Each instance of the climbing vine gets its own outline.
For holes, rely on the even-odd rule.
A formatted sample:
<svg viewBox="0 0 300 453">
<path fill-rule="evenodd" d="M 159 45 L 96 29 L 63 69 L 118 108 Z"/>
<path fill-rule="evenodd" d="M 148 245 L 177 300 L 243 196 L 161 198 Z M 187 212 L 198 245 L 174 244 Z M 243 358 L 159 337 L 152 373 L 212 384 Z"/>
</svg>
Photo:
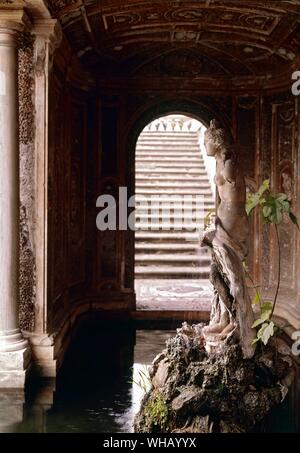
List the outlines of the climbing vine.
<svg viewBox="0 0 300 453">
<path fill-rule="evenodd" d="M 278 250 L 278 272 L 276 290 L 273 302 L 269 301 L 264 301 L 257 285 L 255 285 L 248 273 L 255 289 L 255 296 L 252 304 L 260 306 L 260 316 L 251 327 L 258 328 L 256 337 L 253 343 L 262 342 L 265 346 L 276 331 L 276 327 L 272 319 L 279 293 L 281 277 L 281 247 L 278 227 L 286 217 L 299 229 L 298 221 L 291 209 L 291 203 L 286 194 L 282 193 L 274 194 L 270 192 L 270 180 L 265 180 L 257 192 L 248 194 L 246 205 L 246 211 L 249 216 L 255 209 L 259 209 L 265 223 L 273 225 L 275 229 L 276 239 Z"/>
</svg>

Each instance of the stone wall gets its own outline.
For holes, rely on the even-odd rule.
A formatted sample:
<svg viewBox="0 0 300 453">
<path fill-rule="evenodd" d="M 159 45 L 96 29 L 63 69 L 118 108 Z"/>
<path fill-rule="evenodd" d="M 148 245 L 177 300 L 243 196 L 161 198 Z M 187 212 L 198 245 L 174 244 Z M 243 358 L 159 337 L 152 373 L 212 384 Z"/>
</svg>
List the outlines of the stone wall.
<svg viewBox="0 0 300 453">
<path fill-rule="evenodd" d="M 270 177 L 272 190 L 276 192 L 283 192 L 287 194 L 292 203 L 294 213 L 300 218 L 300 211 L 299 200 L 300 196 L 299 175 L 299 162 L 300 143 L 298 135 L 299 131 L 298 99 L 289 91 L 262 97 L 260 114 L 261 118 L 259 131 L 261 142 L 259 149 L 257 170 L 260 181 Z M 279 316 L 285 319 L 299 330 L 300 326 L 300 289 L 298 276 L 300 271 L 299 250 L 300 244 L 299 233 L 289 220 L 285 220 L 279 227 L 279 232 L 281 247 L 281 288 L 277 312 Z M 278 275 L 278 249 L 274 232 L 274 228 L 266 226 L 261 223 L 259 229 L 261 240 L 259 244 L 260 250 L 258 257 L 257 268 L 261 270 L 261 283 L 266 294 L 273 295 Z"/>
<path fill-rule="evenodd" d="M 88 99 L 82 91 L 74 89 L 65 79 L 62 73 L 54 66 L 50 81 L 49 112 L 49 144 L 48 167 L 48 304 L 47 309 L 48 331 L 57 330 L 68 313 L 73 295 L 78 298 L 84 289 L 86 282 L 86 265 L 87 261 L 86 250 L 86 159 L 88 154 L 87 139 L 88 122 L 87 115 Z"/>
</svg>

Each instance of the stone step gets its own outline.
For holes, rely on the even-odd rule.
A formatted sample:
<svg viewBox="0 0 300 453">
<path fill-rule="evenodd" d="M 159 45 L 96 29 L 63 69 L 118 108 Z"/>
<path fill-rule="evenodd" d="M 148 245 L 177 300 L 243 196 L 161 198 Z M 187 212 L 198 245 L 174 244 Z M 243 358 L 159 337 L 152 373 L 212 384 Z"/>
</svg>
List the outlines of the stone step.
<svg viewBox="0 0 300 453">
<path fill-rule="evenodd" d="M 180 161 L 185 159 L 187 162 L 191 162 L 195 165 L 199 166 L 200 165 L 205 166 L 204 160 L 196 153 L 191 153 L 182 151 L 177 153 L 172 151 L 168 154 L 155 151 L 144 151 L 146 152 L 136 153 L 136 161 L 142 161 L 147 162 L 151 159 L 154 160 L 161 159 L 165 162 L 170 162 L 170 161 L 175 163 L 179 159 Z"/>
<path fill-rule="evenodd" d="M 151 139 L 150 137 L 143 137 L 139 139 L 136 143 L 136 147 L 145 146 L 143 145 L 150 146 L 171 145 L 175 145 L 179 144 L 183 146 L 184 146 L 188 145 L 197 146 L 200 150 L 201 146 L 199 142 L 198 137 L 191 137 L 193 138 L 186 137 L 182 137 L 178 136 L 178 137 L 172 139 L 171 137 L 155 137 L 155 139 Z"/>
<path fill-rule="evenodd" d="M 136 147 L 136 154 L 143 152 L 151 152 L 158 151 L 163 154 L 163 152 L 167 154 L 173 152 L 189 152 L 194 154 L 198 154 L 202 156 L 201 149 L 198 144 L 192 143 L 183 143 L 177 142 L 173 144 L 167 143 L 164 144 L 160 142 L 161 143 L 153 144 L 153 142 L 150 144 L 146 143 L 140 144 Z"/>
<path fill-rule="evenodd" d="M 203 257 L 208 257 L 206 258 L 211 259 L 211 253 L 209 247 L 200 247 L 198 243 L 171 243 L 173 242 L 165 243 L 147 243 L 137 240 L 135 246 L 135 254 L 146 254 L 150 253 L 155 254 L 171 254 L 177 256 L 179 256 L 183 254 L 188 255 L 195 256 L 195 254 L 199 254 Z"/>
<path fill-rule="evenodd" d="M 138 146 L 145 143 L 148 144 L 175 144 L 179 142 L 179 143 L 186 144 L 191 144 L 200 146 L 199 141 L 199 137 L 197 136 L 190 137 L 188 136 L 180 136 L 179 134 L 175 137 L 164 135 L 158 136 L 160 135 L 155 135 L 154 137 L 148 136 L 140 136 L 136 144 Z"/>
<path fill-rule="evenodd" d="M 192 181 L 210 181 L 205 171 L 194 173 L 188 172 L 186 173 L 177 171 L 177 173 L 175 174 L 167 171 L 162 174 L 158 171 L 151 171 L 147 170 L 147 171 L 141 169 L 136 172 L 135 177 L 135 181 L 143 179 L 146 181 L 150 180 L 163 181 L 187 181 L 185 180 Z"/>
<path fill-rule="evenodd" d="M 152 264 L 161 263 L 170 264 L 176 266 L 180 266 L 183 264 L 191 263 L 193 266 L 202 265 L 210 265 L 210 256 L 201 256 L 194 253 L 193 255 L 179 254 L 149 254 L 135 253 L 135 262 L 141 265 L 140 262 L 147 264 L 145 265 Z"/>
<path fill-rule="evenodd" d="M 190 218 L 194 218 L 197 209 L 197 214 L 200 218 L 204 218 L 212 211 L 206 207 L 202 208 L 202 207 L 190 209 L 183 209 L 179 210 L 179 209 L 166 208 L 164 209 L 160 207 L 149 209 L 146 207 L 142 208 L 137 208 L 135 211 L 135 215 L 136 219 L 148 219 L 150 218 L 155 219 L 159 218 L 160 219 L 167 219 L 169 215 L 171 220 L 176 219 L 180 220 L 184 217 Z"/>
<path fill-rule="evenodd" d="M 150 172 L 153 168 L 156 171 L 163 171 L 168 170 L 176 172 L 179 171 L 193 171 L 195 170 L 200 172 L 207 171 L 204 164 L 199 165 L 194 162 L 188 162 L 190 161 L 182 162 L 174 161 L 172 165 L 168 162 L 163 162 L 159 161 L 155 162 L 150 160 L 145 161 L 141 160 L 140 162 L 136 162 L 136 171 L 145 169 Z"/>
<path fill-rule="evenodd" d="M 198 189 L 204 193 L 211 190 L 211 187 L 208 181 L 207 182 L 195 180 L 191 181 L 182 181 L 174 180 L 166 181 L 152 180 L 154 181 L 142 180 L 143 181 L 138 180 L 136 183 L 136 188 L 146 188 L 144 189 L 153 188 L 157 188 L 158 192 L 162 192 L 166 189 L 183 188 L 193 189 L 192 188 Z"/>
<path fill-rule="evenodd" d="M 197 159 L 193 158 L 180 157 L 173 159 L 167 157 L 161 158 L 158 156 L 152 157 L 154 156 L 146 156 L 142 158 L 136 157 L 136 163 L 144 166 L 145 167 L 152 168 L 148 166 L 151 164 L 156 165 L 161 165 L 165 167 L 167 166 L 170 168 L 180 168 L 182 167 L 191 168 L 191 167 L 199 169 L 204 167 L 204 164 L 200 163 Z"/>
<path fill-rule="evenodd" d="M 156 143 L 163 142 L 175 143 L 179 141 L 185 143 L 189 142 L 198 144 L 199 140 L 199 136 L 198 135 L 194 135 L 192 136 L 176 134 L 176 136 L 168 135 L 156 135 L 156 134 L 152 136 L 150 135 L 140 135 L 139 140 L 138 138 L 137 144 L 141 143 L 142 142 Z"/>
<path fill-rule="evenodd" d="M 182 176 L 183 174 L 189 177 L 199 177 L 200 179 L 205 176 L 207 179 L 208 177 L 206 170 L 204 166 L 200 168 L 198 166 L 190 168 L 186 168 L 181 166 L 181 168 L 177 168 L 157 167 L 151 165 L 146 168 L 142 165 L 138 166 L 140 167 L 136 167 L 136 177 L 144 174 L 150 177 L 155 175 L 156 177 L 160 177 L 163 179 L 174 177 L 175 178 Z"/>
<path fill-rule="evenodd" d="M 185 266 L 180 267 L 164 266 L 163 265 L 157 266 L 141 266 L 137 265 L 139 266 L 135 266 L 135 278 L 160 278 L 164 279 L 173 278 L 180 278 L 184 279 L 197 278 L 201 278 L 208 279 L 210 272 L 210 267 L 194 267 L 196 268 Z"/>
<path fill-rule="evenodd" d="M 180 168 L 190 170 L 192 169 L 197 170 L 201 170 L 207 172 L 207 170 L 204 162 L 196 156 L 194 157 L 186 157 L 185 155 L 179 156 L 156 156 L 148 154 L 144 156 L 137 156 L 135 168 L 138 170 L 140 168 L 155 168 L 157 167 L 163 169 L 175 170 L 179 168 L 178 164 L 180 164 Z"/>
<path fill-rule="evenodd" d="M 154 130 L 150 131 L 144 130 L 140 135 L 141 138 L 148 137 L 152 138 L 164 136 L 172 138 L 175 138 L 176 136 L 189 137 L 187 138 L 194 137 L 198 137 L 199 133 L 196 131 L 177 131 L 179 130 L 173 131 L 169 131 L 171 130 L 165 131 L 158 131 Z"/>
<path fill-rule="evenodd" d="M 191 209 L 195 209 L 196 205 L 196 199 L 191 200 L 188 198 L 186 199 L 182 197 L 174 196 L 174 198 L 162 196 L 155 196 L 157 195 L 150 196 L 146 196 L 136 195 L 135 199 L 136 203 L 136 210 L 149 210 L 154 211 L 158 209 L 169 209 L 173 210 L 185 208 L 187 210 Z M 213 197 L 204 196 L 204 209 L 210 210 L 215 208 L 215 202 Z"/>
<path fill-rule="evenodd" d="M 205 187 L 207 186 L 211 189 L 211 185 L 208 178 L 204 175 L 200 177 L 192 176 L 188 175 L 174 176 L 170 176 L 166 178 L 158 178 L 158 175 L 146 176 L 140 174 L 136 174 L 136 184 L 142 185 L 144 184 L 148 186 L 151 185 L 151 186 L 155 185 L 159 187 L 163 187 L 163 185 L 170 184 L 170 186 L 175 183 L 185 185 L 190 184 L 194 185 L 195 184 L 199 187 Z"/>
<path fill-rule="evenodd" d="M 182 137 L 178 137 L 173 139 L 170 137 L 156 137 L 152 139 L 149 137 L 144 137 L 139 139 L 136 144 L 136 148 L 143 146 L 175 146 L 179 145 L 185 147 L 191 146 L 196 147 L 201 150 L 201 146 L 198 140 L 198 137 L 190 138 L 186 137 Z"/>
<path fill-rule="evenodd" d="M 199 163 L 204 163 L 204 160 L 201 155 L 199 151 L 193 152 L 191 150 L 183 149 L 177 150 L 171 149 L 167 152 L 162 149 L 163 150 L 157 149 L 149 149 L 147 150 L 141 150 L 136 152 L 136 158 L 148 157 L 151 156 L 156 157 L 154 156 L 163 157 L 177 159 L 177 157 L 195 158 L 198 159 Z"/>
<path fill-rule="evenodd" d="M 164 137 L 171 139 L 176 139 L 177 137 L 185 139 L 198 139 L 199 135 L 200 134 L 196 131 L 177 131 L 179 130 L 173 131 L 170 130 L 166 131 L 158 131 L 155 130 L 151 131 L 144 131 L 140 134 L 139 138 L 148 138 L 152 139 Z"/>
<path fill-rule="evenodd" d="M 187 195 L 202 196 L 208 195 L 212 194 L 210 188 L 200 190 L 200 188 L 189 188 L 169 187 L 171 188 L 166 187 L 163 189 L 158 188 L 154 188 L 136 187 L 136 195 L 172 195 L 184 195 L 189 196 Z"/>
<path fill-rule="evenodd" d="M 188 194 L 186 196 L 183 194 L 175 195 L 177 194 L 170 194 L 163 193 L 159 194 L 151 194 L 153 195 L 145 194 L 135 194 L 135 200 L 138 205 L 136 206 L 140 206 L 162 204 L 172 207 L 173 205 L 176 209 L 176 204 L 184 204 L 187 208 L 190 206 L 195 206 L 196 200 L 195 196 Z M 204 195 L 203 198 L 204 202 L 209 204 L 214 203 L 214 198 L 210 195 Z"/>
<path fill-rule="evenodd" d="M 185 241 L 199 243 L 199 236 L 198 232 L 193 232 L 179 231 L 171 230 L 167 232 L 163 232 L 159 230 L 152 231 L 135 231 L 135 237 L 137 240 L 146 241 L 144 240 L 157 242 L 166 241 L 170 240 L 170 241 L 178 243 L 185 242 Z"/>
<path fill-rule="evenodd" d="M 172 178 L 177 179 L 189 177 L 193 178 L 197 177 L 200 181 L 203 178 L 209 178 L 205 167 L 201 166 L 188 167 L 178 166 L 170 168 L 166 167 L 157 166 L 157 164 L 151 164 L 147 163 L 143 165 L 139 164 L 136 168 L 136 178 L 141 177 L 143 174 L 146 177 L 150 177 L 152 175 L 154 177 L 164 179 Z"/>
<path fill-rule="evenodd" d="M 161 144 L 153 145 L 153 142 L 151 145 L 145 144 L 140 145 L 136 147 L 136 152 L 135 150 L 136 155 L 142 152 L 146 152 L 151 151 L 151 152 L 158 151 L 161 153 L 165 153 L 167 154 L 173 152 L 180 152 L 184 153 L 185 152 L 189 152 L 195 154 L 200 154 L 201 156 L 201 151 L 199 147 L 197 145 L 189 143 L 179 143 L 177 142 L 176 144 L 166 145 Z"/>
<path fill-rule="evenodd" d="M 199 249 L 199 246 L 195 244 L 188 244 L 184 243 L 180 244 L 176 243 L 164 243 L 152 244 L 145 242 L 138 241 L 135 245 L 135 250 L 141 253 L 145 251 L 167 253 L 195 253 L 195 251 Z M 207 250 L 204 248 L 200 250 Z"/>
<path fill-rule="evenodd" d="M 201 221 L 196 222 L 192 222 L 184 224 L 181 222 L 167 222 L 163 223 L 161 222 L 157 223 L 153 222 L 135 222 L 135 226 L 136 230 L 149 231 L 172 231 L 174 230 L 178 232 L 183 231 L 188 231 L 192 232 L 197 230 L 202 231 L 204 227 L 204 222 L 200 220 Z"/>
<path fill-rule="evenodd" d="M 171 197 L 170 200 L 172 202 L 175 196 L 182 197 L 182 201 L 189 197 L 192 202 L 195 195 L 204 196 L 211 196 L 212 194 L 211 188 L 210 184 L 187 182 L 187 184 L 179 184 L 175 181 L 170 182 L 166 182 L 164 185 L 158 181 L 153 185 L 147 181 L 145 182 L 140 181 L 136 183 L 135 194 L 137 196 L 142 195 L 146 196 L 150 194 L 155 194 L 161 197 Z"/>
<path fill-rule="evenodd" d="M 169 153 L 165 153 L 157 150 L 157 151 L 150 150 L 148 151 L 142 151 L 138 153 L 136 153 L 136 159 L 141 160 L 145 159 L 143 160 L 147 161 L 148 158 L 155 159 L 159 158 L 164 159 L 172 160 L 175 161 L 179 158 L 181 159 L 185 158 L 188 161 L 192 160 L 190 161 L 196 162 L 200 165 L 204 165 L 204 161 L 198 153 L 194 153 L 187 151 L 170 151 Z"/>
<path fill-rule="evenodd" d="M 189 210 L 188 213 L 185 209 L 182 213 L 183 214 L 179 214 L 176 212 L 177 211 L 168 213 L 169 212 L 164 211 L 157 214 L 140 212 L 139 210 L 136 210 L 135 214 L 135 218 L 141 220 L 157 220 L 161 221 L 162 220 L 167 221 L 169 218 L 171 222 L 177 221 L 175 220 L 182 221 L 187 221 L 187 219 L 191 219 L 194 214 L 195 214 L 195 210 Z M 199 218 L 205 219 L 205 215 L 206 215 L 204 211 L 203 213 L 199 212 Z"/>
</svg>

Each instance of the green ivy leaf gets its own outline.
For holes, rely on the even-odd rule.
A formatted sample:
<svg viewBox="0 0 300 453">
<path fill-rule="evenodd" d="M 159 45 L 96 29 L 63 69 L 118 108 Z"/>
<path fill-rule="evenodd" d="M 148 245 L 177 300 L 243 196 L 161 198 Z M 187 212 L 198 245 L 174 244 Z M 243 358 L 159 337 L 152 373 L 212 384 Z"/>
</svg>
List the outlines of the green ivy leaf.
<svg viewBox="0 0 300 453">
<path fill-rule="evenodd" d="M 263 320 L 260 318 L 258 319 L 253 323 L 252 328 L 256 328 L 257 327 L 265 322 L 265 320 Z"/>
<path fill-rule="evenodd" d="M 271 302 L 267 301 L 266 301 L 262 304 L 261 305 L 261 314 L 260 318 L 256 320 L 252 326 L 252 328 L 255 328 L 263 324 L 267 321 L 269 321 L 272 314 L 273 305 Z"/>
<path fill-rule="evenodd" d="M 263 194 L 270 188 L 270 182 L 269 180 L 265 180 L 259 189 L 255 194 L 249 194 L 247 198 L 246 207 L 246 211 L 249 216 L 256 206 L 262 203 Z"/>
<path fill-rule="evenodd" d="M 263 208 L 263 214 L 265 218 L 269 217 L 269 216 L 272 212 L 272 208 L 270 206 L 266 205 Z"/>
<path fill-rule="evenodd" d="M 262 341 L 264 345 L 268 345 L 267 344 L 269 340 L 274 334 L 275 330 L 275 326 L 273 322 L 271 320 L 268 324 L 267 322 L 262 325 L 260 329 L 257 333 L 257 338 L 253 340 L 252 344 L 254 344 L 258 342 L 258 341 Z"/>
<path fill-rule="evenodd" d="M 267 323 L 262 326 L 261 338 L 260 336 L 260 338 L 264 345 L 267 345 L 269 340 L 274 334 L 274 328 L 275 326 L 273 322 L 272 321 L 269 323 Z"/>
<path fill-rule="evenodd" d="M 288 198 L 286 194 L 284 193 L 278 193 L 276 196 L 277 199 L 283 201 L 287 200 Z"/>
<path fill-rule="evenodd" d="M 262 314 L 260 318 L 256 320 L 252 326 L 252 328 L 255 328 L 269 320 L 271 313 L 270 311 L 270 313 L 266 313 Z"/>
<path fill-rule="evenodd" d="M 268 301 L 264 301 L 264 302 L 261 306 L 261 313 L 267 313 L 272 312 L 273 306 L 272 302 Z"/>
<path fill-rule="evenodd" d="M 263 323 L 263 324 L 257 333 L 257 336 L 258 340 L 261 340 L 264 330 L 268 327 L 268 323 Z"/>
<path fill-rule="evenodd" d="M 283 211 L 287 213 L 290 213 L 291 205 L 289 201 L 283 201 L 282 203 Z"/>
<path fill-rule="evenodd" d="M 252 302 L 253 305 L 258 305 L 260 303 L 261 299 L 261 294 L 258 292 L 256 292 L 255 296 Z"/>
</svg>

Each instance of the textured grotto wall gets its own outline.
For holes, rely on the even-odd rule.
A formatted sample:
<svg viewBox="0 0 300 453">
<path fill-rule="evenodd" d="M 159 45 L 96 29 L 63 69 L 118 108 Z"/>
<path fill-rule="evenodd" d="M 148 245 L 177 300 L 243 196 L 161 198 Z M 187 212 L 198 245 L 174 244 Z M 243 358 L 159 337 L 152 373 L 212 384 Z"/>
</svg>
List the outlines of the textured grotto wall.
<svg viewBox="0 0 300 453">
<path fill-rule="evenodd" d="M 270 178 L 272 190 L 276 192 L 285 192 L 292 203 L 293 211 L 299 219 L 300 215 L 300 207 L 299 203 L 300 193 L 299 166 L 299 149 L 300 145 L 299 136 L 299 101 L 297 97 L 293 96 L 290 90 L 286 90 L 284 93 L 266 95 L 262 98 L 261 109 L 260 134 L 259 138 L 260 142 L 257 171 L 261 180 Z M 281 290 L 277 310 L 277 314 L 286 319 L 296 328 L 300 329 L 300 297 L 299 274 L 300 267 L 299 252 L 300 243 L 299 238 L 299 233 L 289 220 L 285 219 L 279 227 L 279 232 L 281 247 Z M 261 282 L 264 292 L 273 296 L 278 276 L 278 250 L 274 233 L 274 228 L 261 224 L 260 229 L 261 237 L 259 247 L 260 252 L 258 265 L 261 271 Z"/>
<path fill-rule="evenodd" d="M 35 262 L 34 239 L 34 147 L 34 102 L 33 98 L 34 88 L 33 42 L 32 36 L 28 34 L 22 34 L 18 56 L 19 60 L 19 113 L 20 127 L 19 131 L 20 147 L 20 321 L 21 329 L 28 331 L 33 331 L 35 318 L 34 312 L 35 306 Z"/>
</svg>

